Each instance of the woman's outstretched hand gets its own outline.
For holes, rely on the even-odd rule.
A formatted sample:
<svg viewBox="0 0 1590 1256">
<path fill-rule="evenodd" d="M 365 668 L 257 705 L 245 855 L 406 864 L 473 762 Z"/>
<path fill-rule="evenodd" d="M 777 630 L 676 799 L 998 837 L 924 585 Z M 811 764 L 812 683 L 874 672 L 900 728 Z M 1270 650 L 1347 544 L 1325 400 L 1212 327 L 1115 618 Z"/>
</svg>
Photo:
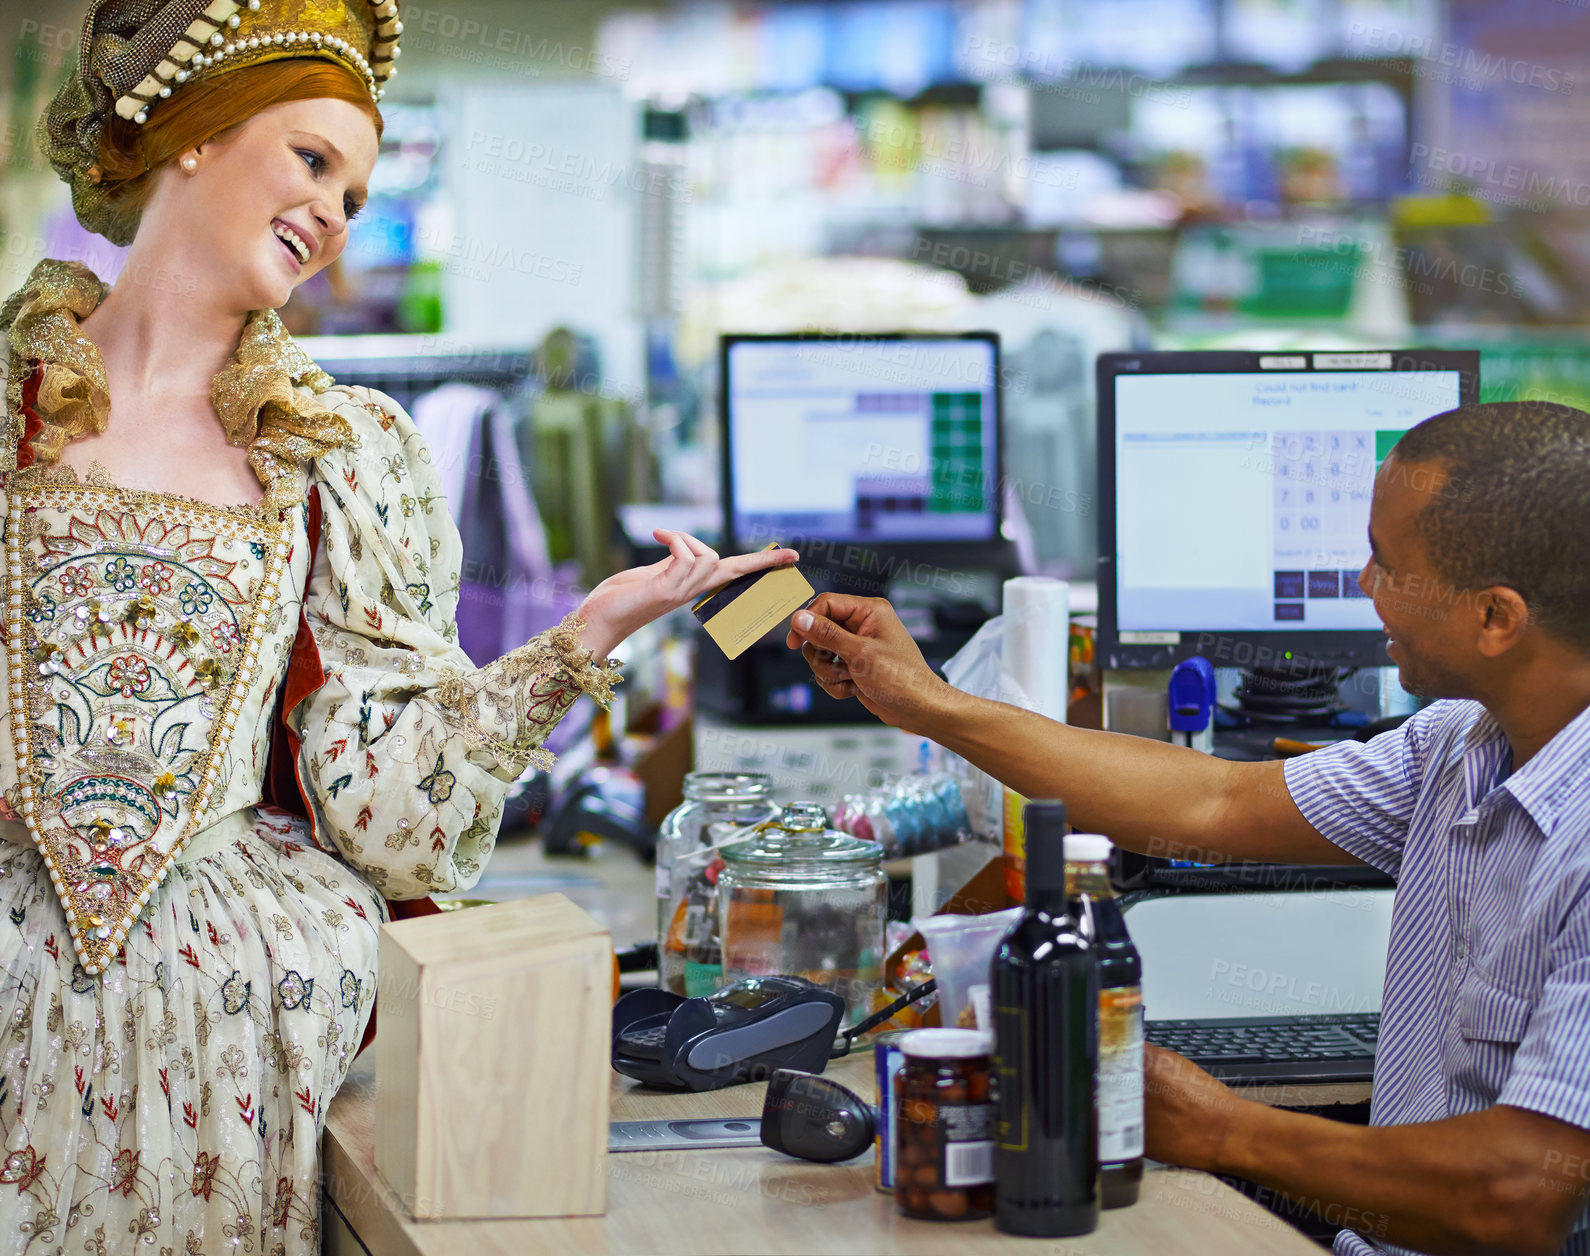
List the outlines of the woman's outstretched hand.
<svg viewBox="0 0 1590 1256">
<path fill-rule="evenodd" d="M 799 555 L 793 549 L 781 548 L 722 558 L 702 541 L 684 532 L 656 529 L 653 538 L 669 547 L 669 556 L 660 562 L 620 572 L 599 583 L 588 595 L 577 614 L 587 623 L 581 639 L 594 658 L 605 658 L 619 642 L 645 624 L 674 609 L 694 601 L 709 590 L 749 572 L 795 563 Z"/>
</svg>

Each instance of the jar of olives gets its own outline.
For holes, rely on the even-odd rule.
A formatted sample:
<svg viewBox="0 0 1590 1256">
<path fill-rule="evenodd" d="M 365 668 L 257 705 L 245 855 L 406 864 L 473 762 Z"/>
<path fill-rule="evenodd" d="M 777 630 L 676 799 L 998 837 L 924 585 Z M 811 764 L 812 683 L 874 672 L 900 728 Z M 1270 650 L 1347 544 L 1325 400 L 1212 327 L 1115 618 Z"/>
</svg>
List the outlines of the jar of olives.
<svg viewBox="0 0 1590 1256">
<path fill-rule="evenodd" d="M 969 1220 L 990 1216 L 994 1206 L 993 1143 L 994 1108 L 991 1092 L 992 1036 L 970 1029 L 925 1029 L 908 1032 L 898 1041 L 905 1060 L 895 1079 L 895 1197 L 902 1215 L 931 1220 Z"/>
</svg>

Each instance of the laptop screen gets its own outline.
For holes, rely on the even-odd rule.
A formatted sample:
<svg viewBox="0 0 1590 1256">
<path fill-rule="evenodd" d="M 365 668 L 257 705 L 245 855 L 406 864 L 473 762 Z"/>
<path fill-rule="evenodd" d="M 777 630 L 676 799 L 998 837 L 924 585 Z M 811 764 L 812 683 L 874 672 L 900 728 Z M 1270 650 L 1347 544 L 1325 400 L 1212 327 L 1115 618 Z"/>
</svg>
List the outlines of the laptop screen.
<svg viewBox="0 0 1590 1256">
<path fill-rule="evenodd" d="M 1178 893 L 1130 905 L 1125 921 L 1142 958 L 1145 1015 L 1148 1020 L 1212 1020 L 1253 1017 L 1374 1013 L 1380 1010 L 1392 910 L 1392 889 L 1340 889 L 1309 892 L 1210 894 Z"/>
</svg>

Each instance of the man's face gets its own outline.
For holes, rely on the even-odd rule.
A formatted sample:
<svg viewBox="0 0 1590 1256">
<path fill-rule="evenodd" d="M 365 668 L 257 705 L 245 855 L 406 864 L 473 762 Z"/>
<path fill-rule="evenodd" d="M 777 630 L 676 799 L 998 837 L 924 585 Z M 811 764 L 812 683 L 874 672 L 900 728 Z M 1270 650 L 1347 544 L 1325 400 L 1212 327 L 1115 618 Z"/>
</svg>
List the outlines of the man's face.
<svg viewBox="0 0 1590 1256">
<path fill-rule="evenodd" d="M 1392 455 L 1385 460 L 1375 482 L 1369 525 L 1371 556 L 1359 576 L 1359 586 L 1371 600 L 1389 638 L 1388 655 L 1398 668 L 1400 683 L 1407 692 L 1429 698 L 1464 698 L 1474 696 L 1466 676 L 1473 664 L 1471 620 L 1477 612 L 1467 594 L 1433 572 L 1414 520 L 1433 499 L 1455 489 L 1441 462 L 1409 463 Z"/>
</svg>

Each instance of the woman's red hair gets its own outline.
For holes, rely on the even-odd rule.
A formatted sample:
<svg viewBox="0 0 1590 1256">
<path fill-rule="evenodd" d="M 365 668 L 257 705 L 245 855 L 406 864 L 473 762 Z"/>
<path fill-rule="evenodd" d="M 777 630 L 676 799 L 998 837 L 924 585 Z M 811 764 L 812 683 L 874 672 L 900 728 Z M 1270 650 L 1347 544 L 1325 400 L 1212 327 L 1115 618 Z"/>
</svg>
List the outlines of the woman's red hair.
<svg viewBox="0 0 1590 1256">
<path fill-rule="evenodd" d="M 184 152 L 209 141 L 243 123 L 266 107 L 291 101 L 326 98 L 342 100 L 364 109 L 380 135 L 383 121 L 364 84 L 349 70 L 328 60 L 316 58 L 286 58 L 240 68 L 189 86 L 158 102 L 146 124 L 139 125 L 113 115 L 105 125 L 99 148 L 99 181 L 129 205 L 140 206 L 149 193 L 148 175 Z"/>
</svg>

